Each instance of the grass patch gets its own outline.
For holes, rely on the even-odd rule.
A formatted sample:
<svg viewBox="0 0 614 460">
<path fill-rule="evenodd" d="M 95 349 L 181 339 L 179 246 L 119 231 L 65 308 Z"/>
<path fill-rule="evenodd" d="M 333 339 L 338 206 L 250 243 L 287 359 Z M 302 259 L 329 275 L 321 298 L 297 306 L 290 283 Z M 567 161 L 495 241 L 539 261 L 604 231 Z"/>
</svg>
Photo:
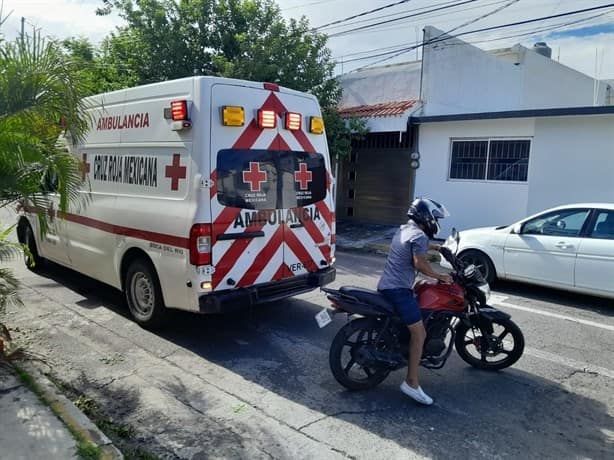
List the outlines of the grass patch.
<svg viewBox="0 0 614 460">
<path fill-rule="evenodd" d="M 102 449 L 98 446 L 95 445 L 88 442 L 79 442 L 77 449 L 77 454 L 81 460 L 99 460 L 102 454 Z"/>
<path fill-rule="evenodd" d="M 102 449 L 99 447 L 85 440 L 86 439 L 71 426 L 65 422 L 61 415 L 46 397 L 43 391 L 32 376 L 28 372 L 17 366 L 13 366 L 14 369 L 18 377 L 25 387 L 37 395 L 40 401 L 44 403 L 52 412 L 64 425 L 78 444 L 76 448 L 78 457 L 84 460 L 98 460 L 102 454 Z"/>
</svg>

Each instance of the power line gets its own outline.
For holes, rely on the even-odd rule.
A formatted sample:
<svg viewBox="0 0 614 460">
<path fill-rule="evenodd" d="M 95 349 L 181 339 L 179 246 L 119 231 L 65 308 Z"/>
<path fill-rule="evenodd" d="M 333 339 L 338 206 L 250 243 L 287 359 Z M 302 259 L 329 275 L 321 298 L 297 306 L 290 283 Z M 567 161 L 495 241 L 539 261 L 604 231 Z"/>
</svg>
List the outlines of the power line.
<svg viewBox="0 0 614 460">
<path fill-rule="evenodd" d="M 459 2 L 447 6 L 443 6 L 422 12 L 399 17 L 391 19 L 362 26 L 328 35 L 329 38 L 335 37 L 347 34 L 347 33 L 370 28 L 375 27 L 381 25 L 390 23 L 413 17 L 424 15 L 432 12 L 439 11 L 459 6 L 477 1 L 478 0 L 467 0 Z"/>
<path fill-rule="evenodd" d="M 520 0 L 511 0 L 506 4 L 491 11 L 471 20 L 466 22 L 447 31 L 442 33 L 435 37 L 429 40 L 429 42 L 437 42 L 441 38 L 448 35 L 453 32 L 461 28 L 475 23 L 483 19 L 493 15 L 507 8 L 513 4 L 518 2 Z M 387 61 L 407 52 L 407 50 L 403 50 L 399 52 L 388 57 L 382 59 L 369 65 L 375 65 L 381 62 Z M 410 49 L 415 49 L 419 46 L 415 46 Z"/>
<path fill-rule="evenodd" d="M 564 28 L 581 23 L 593 20 L 597 18 L 611 14 L 614 10 L 584 18 L 530 30 L 526 30 L 516 34 L 501 37 L 458 43 L 450 43 L 443 46 L 463 46 L 498 41 L 514 38 L 539 34 L 540 33 Z M 341 59 L 343 64 L 365 60 L 380 56 L 397 52 L 409 46 L 414 46 L 419 43 L 413 42 L 411 43 L 402 43 L 385 47 L 344 55 L 334 59 Z M 342 58 L 385 50 L 393 50 L 386 53 L 382 53 L 378 55 L 370 55 L 346 60 Z"/>
<path fill-rule="evenodd" d="M 402 0 L 389 4 L 373 9 L 365 11 L 349 17 L 331 22 L 314 28 L 314 30 L 318 30 L 337 24 L 349 21 L 353 19 L 367 15 L 402 4 L 407 3 L 412 0 Z"/>
<path fill-rule="evenodd" d="M 396 15 L 421 10 L 440 5 L 448 5 L 452 3 L 457 3 L 456 0 L 453 2 L 447 2 L 431 5 L 428 7 L 419 8 L 412 10 L 408 10 L 401 12 L 379 16 L 378 17 L 354 22 L 347 25 L 355 25 Z M 498 4 L 505 3 L 506 0 L 498 0 L 493 2 L 481 5 L 470 6 L 463 9 L 462 13 L 472 10 L 479 9 Z M 432 13 L 427 11 L 420 14 L 423 20 L 449 15 L 450 13 L 446 12 L 436 13 L 438 12 Z M 392 30 L 405 27 L 405 25 L 394 25 L 391 27 L 382 27 L 375 31 L 371 31 L 368 33 L 373 33 L 388 30 Z M 349 32 L 345 34 L 345 31 L 341 31 L 346 35 L 349 35 L 355 32 Z M 332 27 L 334 28 L 348 26 L 346 25 Z"/>
<path fill-rule="evenodd" d="M 599 6 L 552 15 L 527 20 L 487 27 L 459 33 L 454 36 L 457 37 L 480 32 L 495 30 L 536 22 L 583 13 L 613 7 L 614 3 Z M 418 48 L 435 43 L 447 40 L 453 37 L 447 37 L 437 40 L 433 39 L 399 50 L 399 52 L 395 54 L 391 52 L 385 54 L 392 55 L 386 58 L 370 64 L 368 65 L 370 66 L 392 59 L 400 55 Z M 372 56 L 376 58 L 380 56 Z"/>
</svg>

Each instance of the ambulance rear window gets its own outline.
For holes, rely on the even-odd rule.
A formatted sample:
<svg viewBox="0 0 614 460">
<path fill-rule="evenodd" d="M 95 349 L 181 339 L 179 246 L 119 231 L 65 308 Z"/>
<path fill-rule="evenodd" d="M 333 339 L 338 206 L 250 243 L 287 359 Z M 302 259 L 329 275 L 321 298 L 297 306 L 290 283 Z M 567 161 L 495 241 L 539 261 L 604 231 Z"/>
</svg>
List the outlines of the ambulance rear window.
<svg viewBox="0 0 614 460">
<path fill-rule="evenodd" d="M 263 150 L 244 150 L 229 149 L 218 152 L 216 172 L 218 200 L 222 205 L 247 209 L 284 209 L 302 207 L 323 200 L 326 194 L 326 173 L 324 157 L 318 153 Z"/>
</svg>

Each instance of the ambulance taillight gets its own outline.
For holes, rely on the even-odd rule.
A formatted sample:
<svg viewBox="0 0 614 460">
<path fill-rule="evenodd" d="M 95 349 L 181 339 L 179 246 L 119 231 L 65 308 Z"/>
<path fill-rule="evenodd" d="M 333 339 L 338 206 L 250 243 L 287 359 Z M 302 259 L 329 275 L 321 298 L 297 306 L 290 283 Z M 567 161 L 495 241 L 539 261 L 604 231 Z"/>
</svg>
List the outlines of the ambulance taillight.
<svg viewBox="0 0 614 460">
<path fill-rule="evenodd" d="M 190 255 L 190 264 L 198 266 L 211 264 L 211 224 L 194 224 L 190 231 L 189 247 Z"/>
<path fill-rule="evenodd" d="M 171 101 L 171 117 L 173 121 L 177 121 L 188 120 L 188 109 L 186 100 L 181 100 L 177 101 Z"/>
<path fill-rule="evenodd" d="M 257 124 L 259 128 L 275 128 L 277 120 L 277 115 L 275 111 L 269 110 L 259 109 L 257 113 Z"/>
<path fill-rule="evenodd" d="M 287 112 L 285 115 L 285 129 L 290 130 L 301 130 L 302 122 L 302 117 L 300 113 Z"/>
</svg>

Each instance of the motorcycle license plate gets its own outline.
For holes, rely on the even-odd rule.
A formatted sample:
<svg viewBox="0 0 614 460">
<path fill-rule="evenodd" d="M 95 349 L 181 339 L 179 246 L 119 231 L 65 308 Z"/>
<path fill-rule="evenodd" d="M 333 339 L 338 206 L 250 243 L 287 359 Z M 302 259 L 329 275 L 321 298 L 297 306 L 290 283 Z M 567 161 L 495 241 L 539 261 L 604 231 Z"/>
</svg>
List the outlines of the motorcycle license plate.
<svg viewBox="0 0 614 460">
<path fill-rule="evenodd" d="M 319 328 L 322 328 L 326 326 L 332 322 L 332 321 L 331 317 L 326 308 L 325 308 L 315 315 L 315 318 L 318 324 Z"/>
</svg>

